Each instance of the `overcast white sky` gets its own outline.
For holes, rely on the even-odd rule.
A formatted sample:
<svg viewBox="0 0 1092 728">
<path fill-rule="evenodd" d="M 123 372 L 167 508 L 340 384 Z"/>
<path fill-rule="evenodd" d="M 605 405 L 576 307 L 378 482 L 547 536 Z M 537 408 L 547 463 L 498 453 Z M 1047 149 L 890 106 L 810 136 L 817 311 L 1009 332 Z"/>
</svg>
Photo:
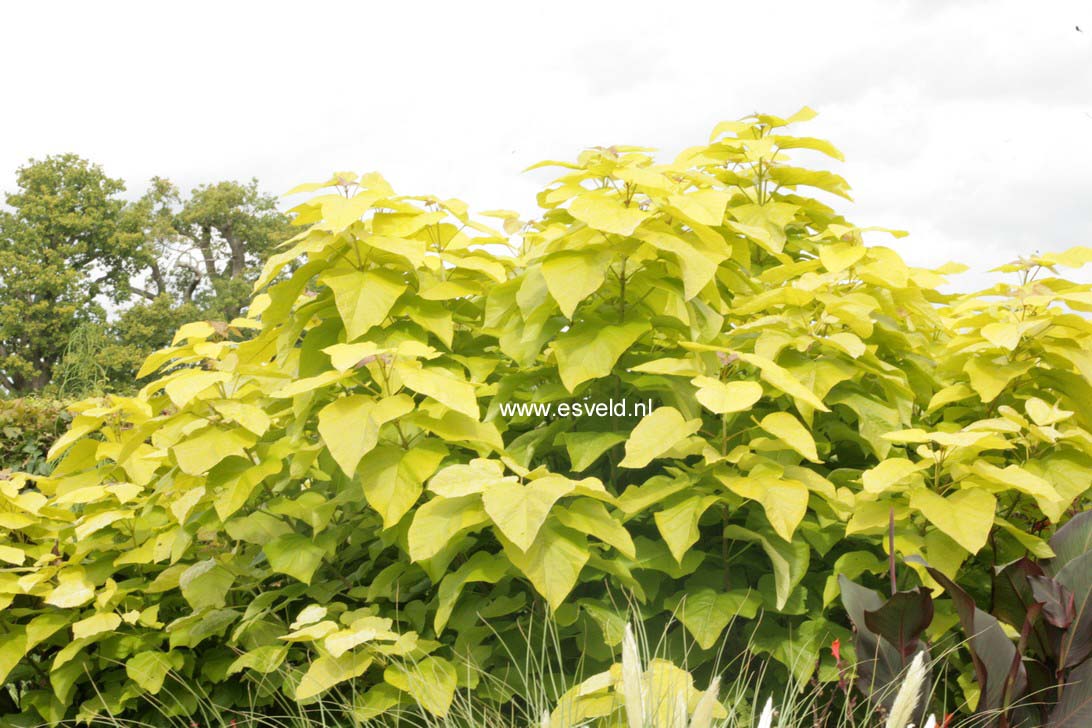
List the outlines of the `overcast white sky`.
<svg viewBox="0 0 1092 728">
<path fill-rule="evenodd" d="M 461 197 L 478 210 L 501 207 L 533 211 L 534 194 L 550 173 L 520 173 L 538 159 L 572 157 L 584 146 L 617 143 L 657 146 L 669 153 L 704 140 L 716 121 L 758 111 L 785 115 L 807 103 L 821 113 L 807 132 L 833 140 L 848 156 L 839 170 L 853 187 L 856 202 L 846 210 L 856 223 L 908 229 L 912 236 L 892 243 L 910 262 L 923 265 L 958 259 L 982 269 L 1027 252 L 1092 243 L 1092 2 L 967 2 L 568 2 L 203 2 L 13 3 L 0 4 L 0 190 L 12 190 L 15 169 L 29 158 L 71 151 L 92 159 L 138 194 L 152 175 L 167 176 L 186 188 L 208 180 L 256 178 L 278 195 L 301 181 L 324 179 L 334 170 L 381 171 L 399 191 Z"/>
</svg>

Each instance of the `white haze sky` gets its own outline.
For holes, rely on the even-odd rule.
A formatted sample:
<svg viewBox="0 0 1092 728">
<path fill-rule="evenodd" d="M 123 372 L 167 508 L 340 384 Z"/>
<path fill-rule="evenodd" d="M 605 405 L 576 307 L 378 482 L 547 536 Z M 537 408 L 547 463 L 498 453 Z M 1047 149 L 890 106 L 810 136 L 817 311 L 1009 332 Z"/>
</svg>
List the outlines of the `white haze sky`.
<svg viewBox="0 0 1092 728">
<path fill-rule="evenodd" d="M 1092 3 L 1064 1 L 916 2 L 537 2 L 191 2 L 25 2 L 0 4 L 0 190 L 13 190 L 15 169 L 30 158 L 71 151 L 96 161 L 138 196 L 152 175 L 167 176 L 186 189 L 202 182 L 257 177 L 265 189 L 280 194 L 299 182 L 325 179 L 333 170 L 380 171 L 403 193 L 460 197 L 477 210 L 504 207 L 533 213 L 535 193 L 551 174 L 520 171 L 540 158 L 572 158 L 585 146 L 618 143 L 660 147 L 666 156 L 705 140 L 715 122 L 757 111 L 787 115 L 806 103 L 821 113 L 800 131 L 832 140 L 848 157 L 837 169 L 852 185 L 855 202 L 841 207 L 855 223 L 907 229 L 912 236 L 889 243 L 917 266 L 960 260 L 980 271 L 1023 253 L 1092 243 Z M 966 274 L 960 288 L 984 282 L 982 274 Z"/>
</svg>

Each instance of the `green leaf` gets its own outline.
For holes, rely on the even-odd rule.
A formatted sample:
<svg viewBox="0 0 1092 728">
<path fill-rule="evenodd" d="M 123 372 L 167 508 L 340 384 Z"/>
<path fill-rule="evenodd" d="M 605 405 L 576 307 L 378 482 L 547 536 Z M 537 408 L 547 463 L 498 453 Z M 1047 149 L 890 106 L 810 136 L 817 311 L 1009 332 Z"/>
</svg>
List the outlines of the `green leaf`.
<svg viewBox="0 0 1092 728">
<path fill-rule="evenodd" d="M 310 584 L 312 577 L 322 562 L 326 551 L 307 537 L 292 533 L 277 538 L 262 547 L 274 572 L 288 575 L 306 584 Z"/>
<path fill-rule="evenodd" d="M 195 476 L 205 474 L 224 459 L 231 456 L 246 457 L 246 449 L 254 445 L 255 436 L 243 429 L 226 429 L 215 427 L 208 427 L 201 430 L 197 435 L 180 441 L 171 448 L 179 467 L 184 473 Z"/>
<path fill-rule="evenodd" d="M 756 615 L 761 603 L 756 593 L 751 590 L 736 590 L 721 592 L 710 589 L 702 589 L 695 592 L 685 594 L 674 609 L 675 614 L 691 634 L 701 649 L 708 650 L 714 647 L 727 626 L 736 618 L 753 619 Z"/>
<path fill-rule="evenodd" d="M 62 570 L 58 575 L 58 584 L 45 599 L 46 603 L 61 608 L 72 608 L 81 606 L 92 600 L 95 595 L 94 586 L 86 579 L 83 569 L 77 567 Z"/>
<path fill-rule="evenodd" d="M 185 599 L 196 612 L 206 608 L 220 608 L 225 606 L 228 591 L 234 582 L 234 576 L 229 570 L 212 559 L 208 559 L 189 566 L 179 577 L 179 587 Z"/>
<path fill-rule="evenodd" d="M 308 700 L 343 682 L 359 676 L 366 671 L 373 661 L 372 656 L 350 653 L 337 657 L 323 655 L 313 660 L 295 689 L 295 698 L 300 701 Z"/>
<path fill-rule="evenodd" d="M 430 558 L 438 553 L 454 538 L 463 532 L 488 523 L 490 519 L 481 502 L 481 496 L 476 494 L 455 498 L 436 497 L 420 506 L 415 513 L 408 532 L 408 542 L 410 558 L 415 562 Z"/>
<path fill-rule="evenodd" d="M 364 457 L 360 471 L 360 480 L 367 503 L 383 518 L 383 529 L 393 528 L 417 502 L 423 489 L 423 484 L 435 471 L 447 453 L 447 449 L 436 440 L 426 440 L 408 451 L 396 446 L 381 446 Z"/>
<path fill-rule="evenodd" d="M 605 506 L 599 501 L 588 498 L 581 498 L 568 503 L 563 507 L 554 508 L 553 512 L 560 524 L 566 527 L 594 537 L 612 546 L 631 560 L 636 558 L 635 546 L 626 528 L 609 514 Z"/>
<path fill-rule="evenodd" d="M 505 540 L 505 552 L 512 564 L 528 578 L 538 593 L 544 597 L 552 610 L 557 611 L 578 581 L 580 573 L 589 558 L 589 550 L 583 536 L 548 521 L 538 533 L 535 540 L 527 550 L 521 550 Z"/>
<path fill-rule="evenodd" d="M 227 671 L 228 676 L 233 675 L 245 669 L 254 671 L 263 674 L 268 674 L 280 669 L 288 653 L 288 647 L 280 645 L 264 645 L 253 649 L 241 655 L 232 662 Z"/>
<path fill-rule="evenodd" d="M 906 481 L 913 475 L 929 465 L 926 461 L 916 462 L 901 458 L 894 458 L 881 461 L 877 466 L 866 471 L 862 475 L 862 482 L 865 490 L 870 493 L 882 493 Z"/>
<path fill-rule="evenodd" d="M 354 477 L 357 466 L 364 455 L 375 447 L 378 441 L 379 427 L 371 415 L 376 403 L 372 397 L 364 395 L 352 395 L 335 400 L 318 412 L 318 431 L 331 455 L 344 473 L 350 477 Z"/>
<path fill-rule="evenodd" d="M 125 666 L 127 676 L 148 693 L 157 694 L 162 688 L 166 676 L 173 670 L 181 670 L 184 663 L 183 655 L 179 653 L 150 650 L 137 653 L 126 661 Z"/>
<path fill-rule="evenodd" d="M 455 411 L 475 419 L 480 416 L 474 385 L 458 378 L 443 368 L 435 367 L 424 367 L 417 362 L 400 362 L 396 363 L 394 368 L 405 386 L 421 394 L 427 395 Z"/>
<path fill-rule="evenodd" d="M 806 514 L 809 497 L 809 489 L 802 482 L 787 478 L 761 474 L 738 477 L 728 476 L 718 473 L 717 477 L 731 490 L 741 496 L 758 502 L 762 505 L 767 518 L 777 535 L 787 542 L 792 540 L 793 535 Z"/>
<path fill-rule="evenodd" d="M 90 639 L 104 633 L 115 631 L 121 624 L 121 617 L 114 612 L 100 612 L 72 624 L 73 638 L 78 640 L 85 639 Z"/>
<path fill-rule="evenodd" d="M 629 468 L 643 468 L 656 458 L 669 451 L 677 444 L 699 430 L 701 425 L 701 419 L 685 420 L 681 413 L 673 407 L 665 406 L 658 408 L 644 418 L 635 426 L 625 447 L 625 457 L 618 465 Z"/>
<path fill-rule="evenodd" d="M 792 397 L 798 401 L 797 408 L 801 402 L 820 411 L 829 412 L 829 408 L 810 390 L 806 387 L 787 370 L 771 360 L 756 354 L 738 353 L 740 359 L 758 368 L 763 379 L 773 386 Z"/>
<path fill-rule="evenodd" d="M 445 576 L 439 585 L 437 597 L 438 601 L 436 613 L 433 619 L 433 626 L 437 635 L 441 634 L 465 585 L 469 583 L 496 583 L 508 573 L 508 564 L 504 559 L 483 551 L 477 551 L 466 562 L 455 571 Z"/>
<path fill-rule="evenodd" d="M 10 672 L 22 661 L 25 655 L 27 639 L 25 634 L 21 629 L 4 635 L 0 635 L 0 681 L 5 681 Z"/>
<path fill-rule="evenodd" d="M 699 539 L 698 523 L 703 513 L 719 499 L 714 496 L 699 496 L 695 495 L 685 499 L 670 507 L 654 514 L 655 523 L 676 562 L 681 564 L 687 552 Z"/>
<path fill-rule="evenodd" d="M 789 598 L 806 573 L 810 562 L 810 549 L 807 543 L 801 541 L 787 542 L 779 538 L 770 539 L 761 534 L 738 526 L 731 525 L 724 528 L 724 537 L 757 542 L 770 560 L 774 573 L 776 600 L 776 609 L 783 609 L 788 602 Z"/>
<path fill-rule="evenodd" d="M 590 467 L 607 451 L 614 446 L 628 439 L 626 434 L 615 432 L 565 432 L 558 436 L 558 441 L 564 445 L 570 460 L 571 468 L 574 472 L 582 472 Z"/>
</svg>

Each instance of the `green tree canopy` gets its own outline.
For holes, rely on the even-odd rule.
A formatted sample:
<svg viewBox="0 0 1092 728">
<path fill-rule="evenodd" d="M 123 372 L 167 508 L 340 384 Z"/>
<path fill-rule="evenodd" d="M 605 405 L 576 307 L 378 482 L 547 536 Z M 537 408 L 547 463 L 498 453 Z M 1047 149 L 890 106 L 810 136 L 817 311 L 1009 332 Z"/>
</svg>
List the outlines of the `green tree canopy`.
<svg viewBox="0 0 1092 728">
<path fill-rule="evenodd" d="M 74 358 L 93 356 L 95 368 L 120 388 L 131 382 L 134 370 L 151 350 L 170 344 L 171 333 L 182 323 L 202 317 L 229 320 L 241 313 L 260 265 L 270 249 L 289 236 L 288 217 L 276 209 L 276 198 L 260 191 L 257 180 L 198 185 L 187 197 L 168 178 L 153 177 L 146 192 L 132 203 L 124 200 L 125 183 L 107 176 L 100 167 L 71 153 L 31 161 L 17 173 L 17 191 L 6 196 L 9 209 L 0 213 L 0 386 L 11 394 L 40 390 L 52 381 L 59 366 L 64 368 L 66 382 L 72 381 L 71 370 L 83 368 Z M 88 332 L 87 326 L 101 331 L 87 340 L 102 342 L 94 351 L 70 346 L 76 331 Z"/>
<path fill-rule="evenodd" d="M 131 252 L 115 235 L 124 204 L 120 195 L 126 188 L 121 180 L 108 177 L 100 167 L 70 153 L 31 161 L 17 172 L 18 191 L 5 196 L 9 210 L 0 211 L 0 385 L 12 392 L 39 389 L 49 381 L 53 368 L 65 349 L 69 334 L 83 321 L 103 316 L 99 296 L 115 299 L 126 288 L 129 271 L 127 265 Z"/>
</svg>

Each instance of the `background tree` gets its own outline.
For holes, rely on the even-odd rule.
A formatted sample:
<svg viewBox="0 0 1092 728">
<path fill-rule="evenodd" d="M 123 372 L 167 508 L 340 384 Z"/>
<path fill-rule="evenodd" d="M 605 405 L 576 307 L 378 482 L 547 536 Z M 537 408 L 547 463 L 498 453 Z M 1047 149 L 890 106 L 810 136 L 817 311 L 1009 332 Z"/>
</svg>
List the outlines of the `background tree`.
<svg viewBox="0 0 1092 728">
<path fill-rule="evenodd" d="M 126 209 L 121 224 L 124 235 L 134 241 L 133 272 L 145 281 L 143 286 L 133 285 L 132 292 L 149 303 L 162 296 L 169 296 L 178 305 L 193 304 L 210 314 L 229 319 L 237 316 L 248 298 L 259 265 L 270 249 L 290 236 L 289 220 L 276 207 L 276 197 L 260 192 L 256 178 L 245 184 L 227 181 L 196 187 L 188 198 L 183 199 L 174 185 L 164 178 L 154 178 L 147 194 Z"/>
<path fill-rule="evenodd" d="M 123 209 L 119 222 L 119 235 L 132 252 L 129 262 L 131 303 L 111 322 L 109 342 L 99 357 L 115 386 L 124 386 L 149 351 L 168 345 L 175 330 L 184 322 L 204 318 L 228 320 L 237 317 L 249 299 L 252 284 L 268 252 L 292 234 L 289 218 L 276 208 L 277 197 L 262 193 L 255 178 L 246 184 L 230 181 L 198 186 L 185 198 L 169 179 L 154 177 L 146 194 Z"/>
<path fill-rule="evenodd" d="M 0 211 L 0 386 L 11 392 L 26 392 L 44 387 L 67 345 L 70 333 L 81 323 L 104 318 L 103 299 L 118 302 L 127 294 L 131 248 L 115 234 L 124 203 L 120 195 L 125 189 L 123 181 L 106 176 L 101 167 L 70 153 L 31 161 L 17 171 L 17 192 L 5 196 L 10 209 Z"/>
<path fill-rule="evenodd" d="M 126 187 L 121 180 L 107 177 L 99 166 L 72 154 L 31 161 L 17 173 L 18 190 L 6 197 L 9 210 L 0 213 L 0 388 L 11 394 L 40 390 L 52 381 L 59 365 L 64 382 L 87 382 L 87 377 L 72 375 L 92 365 L 115 390 L 131 387 L 134 370 L 149 352 L 169 344 L 173 331 L 187 321 L 199 319 L 231 320 L 243 310 L 259 267 L 270 249 L 290 236 L 289 218 L 277 210 L 275 197 L 261 192 L 256 179 L 246 183 L 226 181 L 198 186 L 186 197 L 168 178 L 154 177 L 144 195 L 127 204 L 121 196 Z M 70 385 L 53 382 L 59 393 Z M 77 331 L 80 346 L 70 346 Z"/>
</svg>

